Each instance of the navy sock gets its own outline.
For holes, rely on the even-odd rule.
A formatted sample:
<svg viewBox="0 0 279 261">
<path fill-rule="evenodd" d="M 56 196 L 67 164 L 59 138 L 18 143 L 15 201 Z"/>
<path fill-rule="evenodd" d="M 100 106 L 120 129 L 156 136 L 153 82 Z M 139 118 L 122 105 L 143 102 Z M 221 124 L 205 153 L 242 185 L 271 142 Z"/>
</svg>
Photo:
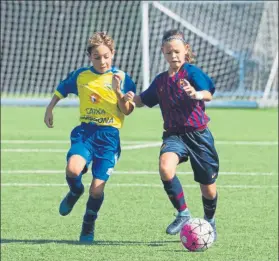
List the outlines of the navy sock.
<svg viewBox="0 0 279 261">
<path fill-rule="evenodd" d="M 215 198 L 211 200 L 212 199 L 206 199 L 203 195 L 202 198 L 203 205 L 205 217 L 208 219 L 212 219 L 214 217 L 217 205 L 218 194 L 217 193 Z"/>
<path fill-rule="evenodd" d="M 86 211 L 83 220 L 86 223 L 91 223 L 97 219 L 99 209 L 100 209 L 104 199 L 104 192 L 103 195 L 99 198 L 94 198 L 91 196 L 89 196 L 86 206 Z"/>
<path fill-rule="evenodd" d="M 183 189 L 179 180 L 177 176 L 174 176 L 172 180 L 166 181 L 164 181 L 162 180 L 164 187 L 165 190 L 171 202 L 178 212 L 180 212 L 186 209 L 187 207 L 187 205 L 185 201 Z"/>
<path fill-rule="evenodd" d="M 84 190 L 84 187 L 81 180 L 82 176 L 83 175 L 79 175 L 79 176 L 72 178 L 74 177 L 70 177 L 66 176 L 66 179 L 70 189 L 70 191 L 76 194 L 82 194 Z"/>
</svg>

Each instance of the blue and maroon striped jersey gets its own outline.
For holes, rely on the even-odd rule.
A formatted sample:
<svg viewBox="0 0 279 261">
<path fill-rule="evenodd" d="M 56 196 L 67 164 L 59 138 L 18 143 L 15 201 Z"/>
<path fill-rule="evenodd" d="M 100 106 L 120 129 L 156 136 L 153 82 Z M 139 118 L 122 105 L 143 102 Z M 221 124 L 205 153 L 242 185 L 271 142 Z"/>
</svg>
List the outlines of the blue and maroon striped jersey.
<svg viewBox="0 0 279 261">
<path fill-rule="evenodd" d="M 158 104 L 160 106 L 164 122 L 164 129 L 167 131 L 179 133 L 194 131 L 205 128 L 210 119 L 206 114 L 204 101 L 191 99 L 181 87 L 185 78 L 197 91 L 207 90 L 213 94 L 215 91 L 215 87 L 212 81 L 207 74 L 206 74 L 199 68 L 186 62 L 175 75 L 171 77 L 169 76 L 168 71 L 166 71 L 157 75 L 147 90 L 146 90 L 140 94 L 141 99 L 144 104 L 149 107 L 152 107 Z"/>
</svg>

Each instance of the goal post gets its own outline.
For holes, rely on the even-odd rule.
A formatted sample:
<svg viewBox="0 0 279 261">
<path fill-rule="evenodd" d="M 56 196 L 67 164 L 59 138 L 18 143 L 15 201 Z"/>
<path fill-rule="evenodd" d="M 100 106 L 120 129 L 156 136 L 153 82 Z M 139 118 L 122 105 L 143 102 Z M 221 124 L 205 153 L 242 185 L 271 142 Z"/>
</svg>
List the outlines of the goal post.
<svg viewBox="0 0 279 261">
<path fill-rule="evenodd" d="M 143 56 L 142 63 L 143 86 L 142 90 L 146 90 L 148 87 L 150 83 L 150 71 L 149 52 L 149 4 L 147 1 L 143 1 L 142 4 L 142 52 Z"/>
</svg>

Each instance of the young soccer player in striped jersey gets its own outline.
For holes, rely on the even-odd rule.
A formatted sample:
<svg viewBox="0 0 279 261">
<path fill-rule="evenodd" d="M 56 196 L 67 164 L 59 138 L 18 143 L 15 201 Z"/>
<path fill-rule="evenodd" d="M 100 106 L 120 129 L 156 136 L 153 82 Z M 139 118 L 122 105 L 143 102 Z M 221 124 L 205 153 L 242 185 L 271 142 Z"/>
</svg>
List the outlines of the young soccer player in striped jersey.
<svg viewBox="0 0 279 261">
<path fill-rule="evenodd" d="M 163 72 L 157 75 L 147 90 L 136 96 L 133 92 L 128 92 L 124 97 L 126 101 L 133 100 L 137 107 L 145 106 L 152 107 L 159 104 L 163 116 L 164 124 L 163 142 L 160 150 L 159 167 L 160 176 L 165 190 L 171 202 L 178 212 L 176 219 L 168 226 L 166 232 L 172 235 L 178 233 L 191 216 L 184 195 L 183 189 L 178 177 L 175 174 L 177 165 L 190 159 L 195 181 L 199 183 L 202 195 L 202 199 L 204 210 L 204 217 L 213 227 L 216 241 L 216 235 L 215 214 L 217 202 L 217 191 L 215 182 L 217 178 L 219 169 L 219 159 L 214 144 L 213 136 L 207 126 L 209 119 L 205 112 L 205 101 L 210 101 L 215 90 L 212 80 L 199 68 L 191 64 L 193 60 L 193 55 L 190 47 L 186 42 L 184 38 L 183 33 L 177 30 L 169 30 L 164 35 L 162 41 L 161 49 L 165 58 L 169 65 L 168 71 Z"/>
<path fill-rule="evenodd" d="M 124 93 L 131 91 L 135 92 L 136 88 L 134 83 L 126 73 L 112 66 L 112 62 L 115 51 L 113 38 L 103 32 L 96 32 L 88 41 L 87 52 L 93 66 L 78 69 L 69 74 L 67 78 L 60 83 L 57 88 L 51 101 L 47 107 L 44 120 L 49 129 L 53 127 L 53 109 L 58 101 L 66 97 L 70 93 L 74 93 L 79 97 L 80 105 L 80 120 L 81 124 L 73 129 L 71 133 L 71 146 L 67 154 L 66 179 L 69 186 L 70 190 L 60 204 L 59 211 L 63 217 L 69 214 L 80 197 L 84 192 L 84 186 L 82 183 L 82 174 L 86 173 L 89 165 L 92 161 L 92 173 L 93 177 L 82 225 L 80 237 L 80 242 L 91 243 L 94 239 L 94 234 L 95 222 L 104 199 L 104 188 L 120 155 L 121 150 L 120 146 L 119 129 L 122 127 L 125 115 L 129 115 L 134 109 L 134 102 L 124 100 Z"/>
</svg>

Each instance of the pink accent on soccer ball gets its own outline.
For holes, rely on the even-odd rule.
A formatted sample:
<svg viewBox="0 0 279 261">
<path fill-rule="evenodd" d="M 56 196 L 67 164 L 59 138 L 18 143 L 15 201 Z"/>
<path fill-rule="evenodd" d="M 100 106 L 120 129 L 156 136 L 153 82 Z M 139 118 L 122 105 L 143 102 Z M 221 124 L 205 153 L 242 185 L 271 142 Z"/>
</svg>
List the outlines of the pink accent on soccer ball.
<svg viewBox="0 0 279 261">
<path fill-rule="evenodd" d="M 180 237 L 181 241 L 185 248 L 186 248 L 190 251 L 194 251 L 198 249 L 199 247 L 198 242 L 199 244 L 199 239 L 197 235 L 194 233 L 192 233 L 193 227 L 193 225 L 191 224 L 186 224 L 182 229 L 180 233 Z"/>
</svg>

